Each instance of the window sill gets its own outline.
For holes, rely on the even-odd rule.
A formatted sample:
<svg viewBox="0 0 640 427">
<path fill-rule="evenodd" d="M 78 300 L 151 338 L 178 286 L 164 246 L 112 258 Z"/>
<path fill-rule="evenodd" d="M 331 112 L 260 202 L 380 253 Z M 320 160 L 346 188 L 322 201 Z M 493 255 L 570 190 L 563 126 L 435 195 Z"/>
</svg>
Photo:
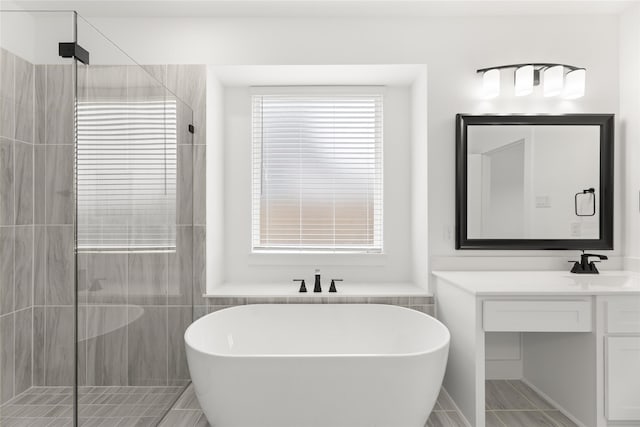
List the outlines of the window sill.
<svg viewBox="0 0 640 427">
<path fill-rule="evenodd" d="M 325 299 L 356 297 L 428 297 L 433 296 L 427 290 L 412 283 L 337 283 L 338 293 L 328 293 L 329 283 L 323 283 L 323 293 L 313 293 L 313 283 L 307 283 L 308 293 L 298 293 L 298 284 L 288 284 L 266 283 L 258 284 L 236 283 L 224 283 L 202 297 L 207 298 L 230 297 L 238 298 L 261 297 L 271 297 L 302 298 L 307 299 L 312 298 Z"/>
<path fill-rule="evenodd" d="M 347 266 L 351 265 L 374 266 L 383 266 L 387 261 L 387 256 L 383 253 L 378 254 L 372 253 L 368 254 L 364 253 L 286 253 L 264 252 L 256 252 L 248 254 L 248 265 L 282 265 L 309 266 L 313 267 L 318 266 Z"/>
</svg>

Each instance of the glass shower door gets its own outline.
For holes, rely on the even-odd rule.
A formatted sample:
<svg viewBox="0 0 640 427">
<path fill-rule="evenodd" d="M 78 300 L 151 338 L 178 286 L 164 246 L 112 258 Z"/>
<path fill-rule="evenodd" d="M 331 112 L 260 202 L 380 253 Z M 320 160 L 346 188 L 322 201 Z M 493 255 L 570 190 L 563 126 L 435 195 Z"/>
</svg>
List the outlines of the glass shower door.
<svg viewBox="0 0 640 427">
<path fill-rule="evenodd" d="M 77 63 L 76 143 L 77 253 L 77 351 L 78 417 L 79 425 L 96 425 L 101 422 L 128 425 L 156 425 L 189 382 L 183 339 L 183 334 L 193 317 L 193 260 L 192 167 L 193 161 L 192 136 L 188 128 L 192 121 L 192 111 L 165 87 L 167 66 L 163 65 L 140 66 L 83 19 L 78 17 L 78 43 L 91 54 L 89 64 Z"/>
</svg>

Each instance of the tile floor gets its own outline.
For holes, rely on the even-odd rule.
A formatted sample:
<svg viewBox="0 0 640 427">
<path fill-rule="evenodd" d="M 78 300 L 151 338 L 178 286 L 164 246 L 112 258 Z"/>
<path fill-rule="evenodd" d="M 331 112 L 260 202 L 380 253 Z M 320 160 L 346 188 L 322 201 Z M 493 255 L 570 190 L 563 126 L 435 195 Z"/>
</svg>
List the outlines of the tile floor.
<svg viewBox="0 0 640 427">
<path fill-rule="evenodd" d="M 156 426 L 183 391 L 185 387 L 149 387 L 128 386 L 124 387 L 80 387 L 79 392 L 79 425 L 83 427 L 97 427 Z M 72 427 L 72 387 L 33 387 L 9 401 L 0 408 L 0 426 L 5 427 Z"/>
<path fill-rule="evenodd" d="M 577 427 L 577 426 L 521 381 L 503 380 L 493 380 L 486 383 L 486 421 L 487 427 Z M 163 420 L 159 427 L 209 427 L 208 422 L 201 411 L 192 386 L 189 386 Z M 462 417 L 447 394 L 441 392 L 433 412 L 424 427 L 465 427 Z"/>
<path fill-rule="evenodd" d="M 191 385 L 182 393 L 183 387 L 84 387 L 80 388 L 79 407 L 80 427 L 98 427 L 156 426 L 160 422 L 160 427 L 210 427 L 201 410 Z M 494 380 L 486 382 L 486 413 L 487 427 L 577 427 L 574 423 L 521 381 L 505 380 Z M 0 407 L 1 427 L 63 427 L 72 426 L 72 387 L 33 387 Z M 446 393 L 441 392 L 435 407 L 425 427 L 465 427 L 463 419 Z M 171 410 L 162 417 L 175 400 Z"/>
<path fill-rule="evenodd" d="M 516 380 L 492 380 L 486 382 L 486 427 L 578 427 L 574 423 L 523 382 Z"/>
<path fill-rule="evenodd" d="M 193 389 L 192 385 L 190 385 L 163 420 L 159 427 L 210 427 L 210 426 L 201 410 Z M 439 426 L 454 427 L 466 427 L 452 402 L 446 393 L 441 392 L 433 412 L 425 427 L 435 427 Z"/>
</svg>

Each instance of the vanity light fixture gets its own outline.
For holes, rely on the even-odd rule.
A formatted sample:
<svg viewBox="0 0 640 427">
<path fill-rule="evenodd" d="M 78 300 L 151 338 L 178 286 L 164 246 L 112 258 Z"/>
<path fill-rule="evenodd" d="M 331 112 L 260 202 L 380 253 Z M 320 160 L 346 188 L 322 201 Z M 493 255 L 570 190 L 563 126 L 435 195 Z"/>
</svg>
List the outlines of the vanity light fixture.
<svg viewBox="0 0 640 427">
<path fill-rule="evenodd" d="M 562 93 L 564 85 L 564 66 L 560 65 L 556 65 L 545 69 L 543 73 L 543 92 L 545 97 L 552 97 L 560 95 Z"/>
<path fill-rule="evenodd" d="M 488 99 L 497 97 L 500 92 L 500 70 L 507 69 L 514 69 L 514 96 L 526 96 L 532 94 L 534 87 L 542 83 L 544 97 L 552 97 L 561 95 L 566 99 L 576 99 L 585 95 L 586 69 L 566 64 L 546 63 L 522 63 L 483 68 L 476 71 L 482 74 L 483 79 L 483 98 Z"/>
<path fill-rule="evenodd" d="M 575 99 L 584 96 L 585 91 L 586 75 L 586 69 L 577 69 L 571 71 L 566 75 L 566 79 L 564 87 L 563 96 L 566 99 Z"/>
<path fill-rule="evenodd" d="M 499 96 L 500 92 L 500 71 L 497 69 L 491 69 L 483 72 L 483 97 L 486 99 L 491 99 Z"/>
<path fill-rule="evenodd" d="M 514 83 L 515 89 L 514 91 L 516 96 L 525 96 L 530 95 L 533 91 L 534 83 L 536 73 L 539 77 L 539 72 L 536 71 L 532 65 L 524 65 L 516 68 L 515 73 L 515 79 Z"/>
</svg>

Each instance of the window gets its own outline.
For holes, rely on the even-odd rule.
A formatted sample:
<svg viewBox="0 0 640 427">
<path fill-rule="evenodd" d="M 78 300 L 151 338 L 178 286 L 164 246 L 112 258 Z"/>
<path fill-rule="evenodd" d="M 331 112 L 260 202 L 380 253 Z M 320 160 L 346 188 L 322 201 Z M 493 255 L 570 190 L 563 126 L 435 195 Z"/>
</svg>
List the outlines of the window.
<svg viewBox="0 0 640 427">
<path fill-rule="evenodd" d="M 254 95 L 252 99 L 252 125 L 253 155 L 252 182 L 253 201 L 252 216 L 252 247 L 254 252 L 267 251 L 302 251 L 378 253 L 383 251 L 382 108 L 382 94 L 358 94 L 352 95 Z"/>
<path fill-rule="evenodd" d="M 176 100 L 163 98 L 156 100 L 134 101 L 79 101 L 77 109 L 78 143 L 77 149 L 78 225 L 78 247 L 83 250 L 118 251 L 153 251 L 176 250 Z"/>
</svg>

